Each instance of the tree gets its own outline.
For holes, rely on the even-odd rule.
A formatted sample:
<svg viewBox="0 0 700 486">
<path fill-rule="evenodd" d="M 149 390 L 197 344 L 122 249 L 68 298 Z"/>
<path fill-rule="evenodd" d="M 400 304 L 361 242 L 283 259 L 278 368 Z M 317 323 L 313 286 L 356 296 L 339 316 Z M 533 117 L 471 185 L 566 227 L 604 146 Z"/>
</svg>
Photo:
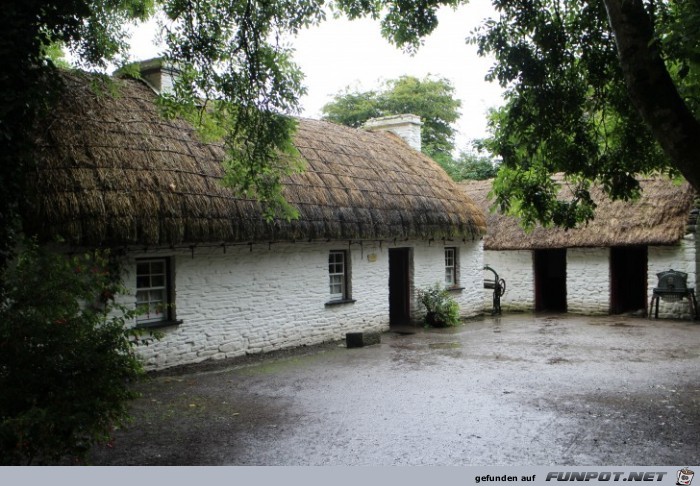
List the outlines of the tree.
<svg viewBox="0 0 700 486">
<path fill-rule="evenodd" d="M 114 297 L 120 290 L 117 262 L 104 252 L 98 251 L 76 256 L 61 255 L 41 248 L 29 240 L 5 273 L 6 297 L 0 304 L 0 454 L 0 465 L 46 464 L 67 456 L 79 461 L 94 442 L 107 439 L 115 426 L 127 421 L 127 402 L 136 395 L 129 385 L 141 375 L 142 369 L 132 347 L 132 335 L 124 328 L 124 322 L 136 314 L 114 303 Z"/>
<path fill-rule="evenodd" d="M 435 159 L 453 180 L 458 182 L 464 180 L 481 180 L 493 178 L 497 175 L 499 162 L 478 151 L 469 150 L 460 152 L 457 158 L 451 156 L 443 158 L 439 157 Z"/>
<path fill-rule="evenodd" d="M 348 86 L 344 91 L 338 93 L 333 96 L 333 100 L 322 107 L 323 118 L 332 122 L 351 127 L 360 128 L 368 119 L 384 116 L 386 113 L 381 109 L 379 101 L 380 93 L 376 91 L 354 91 Z"/>
<path fill-rule="evenodd" d="M 452 125 L 459 117 L 459 109 L 461 102 L 455 98 L 455 89 L 448 79 L 428 76 L 421 80 L 411 76 L 403 76 L 397 79 L 386 81 L 379 91 L 354 92 L 348 88 L 344 91 L 335 95 L 332 101 L 326 104 L 322 109 L 324 119 L 352 127 L 361 127 L 368 119 L 376 117 L 409 113 L 420 116 L 423 123 L 423 128 L 421 133 L 422 151 L 428 155 L 437 159 L 450 159 L 454 146 L 455 131 Z"/>
<path fill-rule="evenodd" d="M 588 190 L 593 181 L 598 181 L 612 198 L 627 199 L 638 195 L 637 175 L 657 171 L 669 173 L 681 172 L 695 188 L 700 188 L 700 127 L 698 123 L 700 51 L 696 36 L 700 25 L 700 5 L 696 2 L 644 2 L 640 0 L 609 0 L 594 2 L 571 0 L 532 0 L 525 2 L 493 1 L 501 18 L 487 21 L 472 38 L 482 54 L 492 54 L 497 62 L 487 76 L 506 87 L 506 105 L 490 118 L 493 135 L 488 145 L 492 152 L 501 156 L 504 162 L 494 185 L 497 203 L 501 210 L 521 215 L 525 224 L 548 223 L 571 227 L 592 217 L 595 207 Z M 570 190 L 568 201 L 557 200 L 558 189 L 550 177 L 555 172 L 565 172 Z"/>
<path fill-rule="evenodd" d="M 461 152 L 459 157 L 455 163 L 459 171 L 456 177 L 452 177 L 456 180 L 483 180 L 492 178 L 496 176 L 498 169 L 498 165 L 489 157 L 470 152 Z"/>
</svg>

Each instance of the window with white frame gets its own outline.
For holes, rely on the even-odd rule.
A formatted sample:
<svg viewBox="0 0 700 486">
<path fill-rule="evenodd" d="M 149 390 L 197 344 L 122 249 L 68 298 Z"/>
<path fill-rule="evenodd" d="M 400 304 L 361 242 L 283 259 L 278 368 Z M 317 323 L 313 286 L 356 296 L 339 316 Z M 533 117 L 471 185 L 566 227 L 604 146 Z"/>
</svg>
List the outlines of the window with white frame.
<svg viewBox="0 0 700 486">
<path fill-rule="evenodd" d="M 445 285 L 448 287 L 455 286 L 458 284 L 457 265 L 457 249 L 453 247 L 445 247 Z"/>
<path fill-rule="evenodd" d="M 331 301 L 347 300 L 349 298 L 348 285 L 348 266 L 347 251 L 343 250 L 332 250 L 329 254 L 329 272 L 330 296 Z"/>
<path fill-rule="evenodd" d="M 149 324 L 171 320 L 170 263 L 170 258 L 150 258 L 136 260 L 136 306 L 143 312 L 136 317 L 137 324 Z"/>
</svg>

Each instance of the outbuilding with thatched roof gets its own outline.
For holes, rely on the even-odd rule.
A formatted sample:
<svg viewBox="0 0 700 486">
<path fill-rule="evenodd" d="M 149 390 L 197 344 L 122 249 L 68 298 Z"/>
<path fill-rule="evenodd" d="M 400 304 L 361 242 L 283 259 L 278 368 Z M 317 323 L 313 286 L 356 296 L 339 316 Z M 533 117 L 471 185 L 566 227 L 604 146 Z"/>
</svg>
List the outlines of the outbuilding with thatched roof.
<svg viewBox="0 0 700 486">
<path fill-rule="evenodd" d="M 538 226 L 529 232 L 523 231 L 516 218 L 496 213 L 488 196 L 493 180 L 462 182 L 461 186 L 487 213 L 487 234 L 484 239 L 484 261 L 497 270 L 507 283 L 507 292 L 501 302 L 503 309 L 545 311 L 597 314 L 646 313 L 653 289 L 658 284 L 657 273 L 671 269 L 688 274 L 688 285 L 693 289 L 697 284 L 698 256 L 695 233 L 696 207 L 694 190 L 686 183 L 659 176 L 641 179 L 641 197 L 633 201 L 612 201 L 604 195 L 600 187 L 592 187 L 591 194 L 597 206 L 594 220 L 576 229 L 546 228 Z M 664 304 L 660 315 L 686 317 L 689 312 L 687 302 L 674 304 Z"/>
<path fill-rule="evenodd" d="M 464 316 L 480 313 L 483 212 L 433 161 L 390 132 L 358 130 L 314 120 L 300 119 L 294 141 L 307 169 L 284 179 L 284 196 L 299 212 L 298 220 L 266 219 L 259 202 L 237 196 L 222 184 L 223 147 L 202 141 L 188 122 L 162 117 L 156 103 L 156 93 L 144 81 L 131 79 L 104 79 L 81 73 L 64 74 L 66 93 L 40 131 L 38 160 L 33 189 L 25 201 L 26 231 L 50 242 L 59 235 L 72 248 L 110 247 L 124 255 L 125 281 L 131 292 L 130 300 L 149 310 L 136 324 L 143 327 L 160 327 L 165 337 L 142 351 L 151 369 L 320 342 L 343 337 L 348 331 L 381 331 L 417 320 L 420 314 L 415 297 L 416 289 L 439 282 L 451 288 Z"/>
</svg>

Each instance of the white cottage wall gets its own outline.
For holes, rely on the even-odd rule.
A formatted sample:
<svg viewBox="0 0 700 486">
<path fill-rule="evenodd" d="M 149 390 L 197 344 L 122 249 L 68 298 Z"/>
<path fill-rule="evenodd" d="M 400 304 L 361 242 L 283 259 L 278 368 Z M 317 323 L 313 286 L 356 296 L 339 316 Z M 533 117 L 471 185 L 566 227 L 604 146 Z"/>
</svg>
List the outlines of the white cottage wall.
<svg viewBox="0 0 700 486">
<path fill-rule="evenodd" d="M 571 313 L 591 315 L 608 314 L 610 309 L 610 248 L 568 248 L 567 253 L 567 266 L 566 270 L 567 278 L 567 311 Z"/>
<path fill-rule="evenodd" d="M 481 297 L 483 282 L 482 272 L 483 262 L 483 241 L 477 241 L 450 243 L 419 243 L 414 246 L 413 258 L 414 278 L 414 290 L 431 286 L 437 283 L 445 287 L 445 247 L 454 247 L 458 249 L 457 262 L 458 266 L 457 277 L 457 290 L 450 291 L 451 297 L 455 299 L 460 307 L 460 316 L 469 317 L 483 313 Z M 420 318 L 425 312 L 414 297 L 412 311 L 414 318 Z"/>
<path fill-rule="evenodd" d="M 506 292 L 501 298 L 501 306 L 503 311 L 530 311 L 534 309 L 534 270 L 531 250 L 520 250 L 518 251 L 484 251 L 484 263 L 490 265 L 506 283 Z M 493 290 L 482 288 L 484 309 L 487 313 L 492 311 L 492 304 Z M 484 278 L 492 278 L 493 274 L 488 271 L 481 271 L 482 287 Z"/>
<path fill-rule="evenodd" d="M 482 297 L 483 287 L 483 271 L 484 261 L 483 240 L 465 243 L 460 246 L 459 273 L 459 285 L 464 288 L 456 298 L 460 306 L 462 317 L 470 317 L 483 313 Z"/>
<path fill-rule="evenodd" d="M 606 314 L 610 312 L 610 248 L 591 248 L 589 249 L 567 249 L 567 302 L 568 312 L 591 315 Z M 484 262 L 493 267 L 507 283 L 507 291 L 500 301 L 503 311 L 532 311 L 534 307 L 534 277 L 531 251 L 484 251 Z M 698 242 L 694 233 L 688 233 L 677 246 L 648 246 L 647 295 L 647 303 L 651 300 L 652 293 L 658 282 L 657 273 L 671 269 L 688 273 L 688 285 L 698 293 L 698 268 L 700 264 L 700 255 L 698 251 Z M 678 302 L 661 302 L 659 308 L 659 318 L 667 318 L 690 319 L 689 302 L 685 299 Z M 490 311 L 492 304 L 492 290 L 483 290 L 484 311 Z M 486 278 L 493 276 L 489 271 Z"/>
<path fill-rule="evenodd" d="M 650 246 L 648 250 L 648 272 L 647 277 L 648 283 L 647 302 L 650 302 L 653 293 L 653 289 L 658 283 L 657 273 L 672 269 L 678 271 L 688 273 L 687 285 L 695 289 L 697 297 L 698 287 L 697 271 L 699 258 L 697 248 L 698 243 L 694 233 L 689 233 L 682 239 L 678 245 L 668 246 Z M 659 305 L 659 318 L 675 318 L 690 319 L 690 310 L 687 299 L 676 302 L 667 302 L 661 301 Z M 651 307 L 648 312 L 653 313 Z"/>
<path fill-rule="evenodd" d="M 389 330 L 388 251 L 391 245 L 372 243 L 354 244 L 334 243 L 259 244 L 222 248 L 196 248 L 193 255 L 187 250 L 174 252 L 156 251 L 131 255 L 127 265 L 131 270 L 124 280 L 135 296 L 135 259 L 169 255 L 173 261 L 176 315 L 181 324 L 163 329 L 163 338 L 138 349 L 148 369 L 160 369 L 212 359 L 222 359 L 344 338 L 346 332 Z M 481 282 L 481 241 L 457 245 L 459 253 L 461 292 L 455 292 L 463 316 L 475 315 L 481 311 L 480 289 L 476 281 Z M 399 246 L 413 247 L 414 288 L 431 283 L 444 276 L 444 246 L 424 242 L 410 242 Z M 353 303 L 326 305 L 329 299 L 328 255 L 330 250 L 348 250 L 350 255 L 351 286 Z"/>
<path fill-rule="evenodd" d="M 595 248 L 593 249 L 567 249 L 567 304 L 568 312 L 586 314 L 607 314 L 609 310 L 609 295 L 610 291 L 609 272 L 609 248 Z M 501 299 L 501 306 L 504 311 L 533 311 L 535 302 L 535 281 L 532 250 L 520 250 L 516 251 L 484 251 L 484 261 L 497 271 L 500 277 L 506 280 L 506 292 Z M 484 291 L 484 307 L 488 312 L 492 307 L 492 289 Z M 491 272 L 485 273 L 487 278 L 493 277 Z"/>
</svg>

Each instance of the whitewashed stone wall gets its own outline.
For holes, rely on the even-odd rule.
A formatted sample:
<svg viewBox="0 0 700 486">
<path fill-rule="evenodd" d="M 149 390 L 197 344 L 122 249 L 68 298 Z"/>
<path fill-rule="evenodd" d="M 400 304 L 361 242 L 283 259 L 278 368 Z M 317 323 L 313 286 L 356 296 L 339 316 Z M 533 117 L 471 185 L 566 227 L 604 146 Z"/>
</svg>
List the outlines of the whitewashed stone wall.
<svg viewBox="0 0 700 486">
<path fill-rule="evenodd" d="M 490 265 L 506 283 L 506 292 L 501 298 L 501 306 L 503 311 L 530 311 L 534 309 L 534 272 L 532 251 L 523 250 L 521 251 L 484 251 L 484 263 Z M 493 289 L 482 289 L 484 300 L 484 312 L 491 312 L 492 306 Z M 482 287 L 484 278 L 493 279 L 493 273 L 489 271 L 481 271 Z"/>
<path fill-rule="evenodd" d="M 697 271 L 699 259 L 697 248 L 697 241 L 694 233 L 689 233 L 681 240 L 679 245 L 669 246 L 651 246 L 648 250 L 648 281 L 647 302 L 649 303 L 653 294 L 653 289 L 658 283 L 657 273 L 671 269 L 688 273 L 688 284 L 691 288 L 695 288 L 696 296 L 699 290 L 698 286 Z M 659 307 L 659 318 L 675 318 L 690 319 L 690 310 L 687 298 L 677 302 L 665 302 L 661 300 Z M 647 312 L 652 313 L 653 309 L 649 308 Z"/>
<path fill-rule="evenodd" d="M 610 309 L 610 248 L 569 248 L 566 255 L 567 259 L 566 277 L 567 309 L 570 313 L 591 315 L 608 314 Z"/>
<path fill-rule="evenodd" d="M 481 240 L 466 243 L 460 242 L 454 243 L 448 242 L 444 244 L 434 242 L 430 244 L 423 242 L 415 244 L 413 253 L 414 285 L 412 312 L 414 319 L 419 319 L 424 315 L 425 311 L 415 297 L 417 289 L 429 287 L 437 283 L 445 287 L 445 247 L 456 247 L 458 251 L 457 261 L 459 266 L 457 273 L 459 290 L 450 291 L 451 297 L 455 299 L 460 307 L 460 314 L 463 318 L 483 313 L 481 297 L 483 284 L 482 270 L 483 264 L 483 243 Z"/>
<path fill-rule="evenodd" d="M 458 296 L 454 296 L 460 305 L 461 313 L 462 317 L 469 317 L 474 316 L 483 312 L 482 300 L 481 298 L 483 291 L 483 267 L 484 263 L 483 240 L 468 242 L 459 246 L 459 284 L 463 289 Z"/>
<path fill-rule="evenodd" d="M 568 312 L 590 315 L 610 313 L 610 248 L 594 248 L 592 249 L 567 249 L 567 302 Z M 534 311 L 534 271 L 531 251 L 484 251 L 484 263 L 491 265 L 507 283 L 507 291 L 500 301 L 504 311 Z M 696 290 L 696 295 L 700 290 L 697 273 L 700 263 L 697 240 L 693 232 L 683 238 L 678 245 L 668 246 L 652 246 L 648 247 L 647 292 L 647 304 L 651 300 L 653 289 L 658 284 L 657 273 L 671 269 L 688 273 L 688 285 Z M 661 302 L 659 308 L 659 318 L 690 319 L 689 302 L 685 299 L 678 302 Z M 492 304 L 492 290 L 484 290 L 484 311 L 490 311 Z M 489 272 L 485 275 L 490 278 L 492 274 Z"/>
<path fill-rule="evenodd" d="M 179 325 L 163 329 L 163 338 L 138 349 L 149 369 L 159 369 L 211 359 L 221 359 L 344 338 L 346 331 L 383 331 L 389 329 L 388 251 L 393 245 L 366 242 L 349 246 L 345 243 L 256 244 L 250 246 L 228 246 L 225 254 L 222 248 L 196 248 L 193 257 L 189 250 L 147 252 L 130 254 L 127 266 L 131 270 L 124 278 L 131 292 L 135 295 L 135 259 L 145 257 L 170 256 L 173 260 L 176 301 L 176 319 L 184 321 Z M 465 289 L 455 294 L 464 316 L 475 315 L 481 311 L 481 241 L 446 245 L 459 247 L 460 283 Z M 441 243 L 411 242 L 395 246 L 413 248 L 413 268 L 414 288 L 444 280 L 444 248 Z M 328 255 L 329 250 L 350 250 L 352 298 L 357 302 L 329 306 Z"/>
<path fill-rule="evenodd" d="M 610 289 L 609 276 L 609 249 L 605 248 L 595 249 L 567 249 L 567 280 L 567 312 L 585 314 L 608 314 Z M 485 262 L 497 271 L 500 278 L 506 279 L 506 292 L 501 299 L 502 311 L 533 311 L 535 307 L 535 282 L 533 252 L 529 250 L 520 250 L 516 251 L 484 251 Z M 492 290 L 488 289 L 484 291 L 484 309 L 489 312 L 492 308 Z M 485 273 L 486 278 L 492 278 L 493 274 L 487 271 Z"/>
</svg>

